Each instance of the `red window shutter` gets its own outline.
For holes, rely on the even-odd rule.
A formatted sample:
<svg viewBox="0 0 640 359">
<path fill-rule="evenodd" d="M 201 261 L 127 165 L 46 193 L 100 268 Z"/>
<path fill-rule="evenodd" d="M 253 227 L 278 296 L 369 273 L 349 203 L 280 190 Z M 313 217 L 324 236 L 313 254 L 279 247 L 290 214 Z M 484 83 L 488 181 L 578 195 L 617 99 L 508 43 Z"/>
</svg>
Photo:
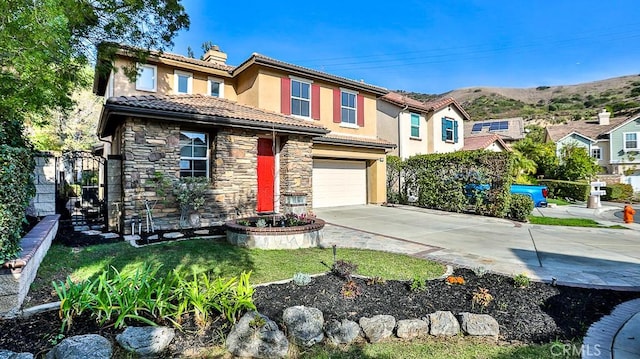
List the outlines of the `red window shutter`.
<svg viewBox="0 0 640 359">
<path fill-rule="evenodd" d="M 281 113 L 287 115 L 291 115 L 291 89 L 290 78 L 284 76 L 281 80 Z"/>
<path fill-rule="evenodd" d="M 363 127 L 365 123 L 364 116 L 364 97 L 358 93 L 357 98 L 356 110 L 357 114 L 357 124 L 359 127 Z"/>
<path fill-rule="evenodd" d="M 312 84 L 311 91 L 312 117 L 315 120 L 320 120 L 320 86 L 316 84 Z"/>
<path fill-rule="evenodd" d="M 333 93 L 333 122 L 336 123 L 341 123 L 341 93 L 340 89 L 336 88 L 334 88 Z"/>
</svg>

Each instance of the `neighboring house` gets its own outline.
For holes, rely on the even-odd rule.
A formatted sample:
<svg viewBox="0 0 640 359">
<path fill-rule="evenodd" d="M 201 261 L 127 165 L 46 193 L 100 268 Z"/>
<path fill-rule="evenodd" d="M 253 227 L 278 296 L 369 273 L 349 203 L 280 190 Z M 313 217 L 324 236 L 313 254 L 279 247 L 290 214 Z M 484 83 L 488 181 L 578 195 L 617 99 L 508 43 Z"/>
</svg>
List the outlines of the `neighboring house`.
<svg viewBox="0 0 640 359">
<path fill-rule="evenodd" d="M 411 98 L 401 93 L 390 92 L 378 99 L 377 108 L 377 130 L 381 139 L 397 144 L 397 148 L 391 153 L 405 159 L 418 154 L 453 152 L 464 147 L 463 129 L 465 120 L 470 120 L 469 116 L 453 98 L 444 98 L 433 102 L 425 103 Z"/>
<path fill-rule="evenodd" d="M 467 151 L 480 150 L 484 150 L 496 152 L 510 152 L 511 150 L 505 142 L 501 138 L 501 137 L 495 134 L 487 134 L 489 135 L 475 136 L 469 137 L 465 139 L 465 144 L 463 150 Z"/>
<path fill-rule="evenodd" d="M 471 137 L 492 135 L 493 134 L 498 135 L 507 146 L 524 138 L 526 135 L 523 118 L 517 117 L 518 118 L 495 119 L 476 121 L 467 124 L 464 135 L 465 141 Z"/>
<path fill-rule="evenodd" d="M 203 224 L 240 215 L 281 212 L 288 194 L 305 194 L 308 207 L 317 207 L 385 202 L 386 198 L 386 175 L 385 154 L 395 145 L 376 137 L 376 99 L 388 92 L 382 88 L 286 63 L 256 54 L 236 67 L 226 64 L 226 55 L 216 47 L 206 53 L 203 61 L 173 54 L 152 52 L 146 63 L 137 65 L 141 70 L 135 82 L 129 80 L 119 68 L 136 64 L 136 58 L 128 48 L 123 47 L 118 51 L 113 70 L 109 76 L 94 78 L 94 92 L 107 98 L 99 124 L 99 135 L 106 141 L 105 154 L 121 162 L 121 186 L 108 195 L 110 203 L 121 202 L 121 224 L 128 229 L 128 222 L 143 209 L 145 199 L 158 200 L 151 183 L 155 172 L 183 177 L 210 177 L 212 184 L 203 214 Z M 177 225 L 176 208 L 161 208 L 153 213 L 168 226 Z"/>
<path fill-rule="evenodd" d="M 547 140 L 555 143 L 558 155 L 564 145 L 571 144 L 585 148 L 607 174 L 622 175 L 621 181 L 633 185 L 635 191 L 640 191 L 640 132 L 640 112 L 628 117 L 617 117 L 611 118 L 609 112 L 605 110 L 599 113 L 596 121 L 591 120 L 585 121 L 573 121 L 564 125 L 550 126 L 546 128 Z"/>
</svg>

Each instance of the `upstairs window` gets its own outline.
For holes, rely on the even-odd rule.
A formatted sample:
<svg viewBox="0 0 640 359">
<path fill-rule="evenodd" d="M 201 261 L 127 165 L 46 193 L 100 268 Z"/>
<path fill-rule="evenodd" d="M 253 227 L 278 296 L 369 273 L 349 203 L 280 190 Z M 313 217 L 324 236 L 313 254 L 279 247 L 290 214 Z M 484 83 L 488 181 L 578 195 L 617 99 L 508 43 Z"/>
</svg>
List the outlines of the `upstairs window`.
<svg viewBox="0 0 640 359">
<path fill-rule="evenodd" d="M 224 98 L 224 80 L 215 78 L 210 78 L 208 79 L 209 89 L 209 95 L 213 97 Z"/>
<path fill-rule="evenodd" d="M 208 177 L 208 169 L 209 165 L 208 154 L 208 136 L 204 133 L 180 131 L 180 177 Z"/>
<path fill-rule="evenodd" d="M 627 150 L 634 150 L 638 149 L 637 133 L 633 132 L 635 133 L 624 133 L 624 149 Z"/>
<path fill-rule="evenodd" d="M 179 71 L 174 71 L 175 83 L 175 92 L 179 94 L 192 94 L 192 81 L 193 77 L 191 73 Z"/>
<path fill-rule="evenodd" d="M 291 114 L 303 117 L 310 117 L 311 99 L 311 85 L 310 83 L 295 79 L 291 79 Z"/>
<path fill-rule="evenodd" d="M 143 64 L 138 64 L 138 75 L 136 81 L 136 90 L 155 92 L 157 88 L 157 68 L 155 65 Z"/>
<path fill-rule="evenodd" d="M 453 119 L 442 117 L 442 141 L 453 143 L 458 143 L 458 122 Z"/>
<path fill-rule="evenodd" d="M 357 94 L 349 91 L 341 90 L 341 123 L 345 124 L 356 125 L 356 98 Z"/>
<path fill-rule="evenodd" d="M 419 114 L 411 113 L 411 137 L 418 138 L 420 137 L 420 118 Z"/>
</svg>

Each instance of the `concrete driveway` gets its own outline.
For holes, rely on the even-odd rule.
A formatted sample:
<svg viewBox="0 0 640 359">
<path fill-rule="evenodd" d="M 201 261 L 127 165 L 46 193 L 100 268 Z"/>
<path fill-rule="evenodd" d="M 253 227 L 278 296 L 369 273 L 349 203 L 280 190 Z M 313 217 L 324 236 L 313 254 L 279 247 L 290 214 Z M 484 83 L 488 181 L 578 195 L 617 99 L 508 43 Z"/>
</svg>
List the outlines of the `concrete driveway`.
<svg viewBox="0 0 640 359">
<path fill-rule="evenodd" d="M 352 206 L 321 209 L 316 209 L 316 215 L 329 223 L 325 232 L 325 244 L 335 244 L 346 247 L 361 247 L 401 252 L 424 258 L 472 268 L 483 267 L 493 271 L 509 275 L 525 273 L 534 279 L 548 281 L 555 277 L 560 284 L 640 289 L 640 230 L 587 228 L 531 225 L 494 218 L 437 211 L 406 206 L 391 207 L 371 206 Z"/>
</svg>

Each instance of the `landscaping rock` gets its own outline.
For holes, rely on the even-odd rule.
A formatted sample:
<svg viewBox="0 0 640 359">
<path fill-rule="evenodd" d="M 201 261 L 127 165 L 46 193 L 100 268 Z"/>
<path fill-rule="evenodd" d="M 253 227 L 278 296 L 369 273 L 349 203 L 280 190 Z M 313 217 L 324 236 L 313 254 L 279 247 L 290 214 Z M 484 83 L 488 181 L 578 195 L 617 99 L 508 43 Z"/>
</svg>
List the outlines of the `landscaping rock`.
<svg viewBox="0 0 640 359">
<path fill-rule="evenodd" d="M 308 347 L 320 342 L 324 339 L 324 335 L 323 331 L 324 321 L 323 313 L 317 308 L 302 306 L 295 306 L 284 309 L 283 316 L 283 320 L 286 326 L 288 333 L 295 338 L 296 342 Z"/>
<path fill-rule="evenodd" d="M 233 355 L 241 357 L 266 358 L 284 358 L 287 354 L 289 347 L 289 343 L 283 332 L 278 329 L 277 324 L 268 318 L 254 311 L 245 314 L 232 329 L 227 338 L 226 343 L 226 347 Z"/>
<path fill-rule="evenodd" d="M 399 338 L 404 338 L 408 339 L 425 336 L 429 334 L 429 324 L 427 321 L 418 319 L 410 319 L 408 320 L 399 320 L 397 324 L 397 328 L 396 333 Z"/>
<path fill-rule="evenodd" d="M 396 321 L 394 317 L 389 315 L 377 315 L 370 318 L 364 317 L 360 319 L 359 323 L 367 339 L 372 343 L 378 342 L 382 340 L 391 336 L 396 325 Z"/>
<path fill-rule="evenodd" d="M 498 337 L 499 333 L 499 324 L 494 318 L 489 315 L 483 314 L 476 314 L 464 312 L 465 313 L 460 313 L 460 321 L 462 330 L 469 335 L 476 336 L 487 336 Z"/>
<path fill-rule="evenodd" d="M 451 312 L 447 311 L 438 311 L 429 315 L 430 327 L 430 335 L 446 335 L 450 336 L 457 335 L 460 331 L 460 326 L 456 318 Z"/>
<path fill-rule="evenodd" d="M 353 341 L 359 336 L 361 332 L 361 328 L 356 322 L 346 319 L 342 319 L 342 321 L 332 320 L 327 323 L 325 330 L 326 334 L 330 341 L 334 344 L 349 344 Z"/>
<path fill-rule="evenodd" d="M 205 230 L 195 230 L 194 233 L 196 235 L 207 235 L 209 234 L 209 230 L 207 229 L 203 229 Z"/>
<path fill-rule="evenodd" d="M 16 353 L 8 350 L 0 349 L 0 359 L 33 359 L 34 355 L 30 353 L 22 352 L 24 353 Z"/>
<path fill-rule="evenodd" d="M 166 327 L 127 327 L 124 332 L 116 336 L 116 341 L 125 349 L 142 356 L 155 355 L 164 351 L 172 341 L 175 335 L 174 329 Z"/>
<path fill-rule="evenodd" d="M 63 340 L 46 354 L 46 359 L 83 359 L 87 358 L 98 359 L 107 359 L 111 357 L 112 353 L 112 346 L 109 340 L 97 334 L 89 334 L 70 337 Z"/>
</svg>

